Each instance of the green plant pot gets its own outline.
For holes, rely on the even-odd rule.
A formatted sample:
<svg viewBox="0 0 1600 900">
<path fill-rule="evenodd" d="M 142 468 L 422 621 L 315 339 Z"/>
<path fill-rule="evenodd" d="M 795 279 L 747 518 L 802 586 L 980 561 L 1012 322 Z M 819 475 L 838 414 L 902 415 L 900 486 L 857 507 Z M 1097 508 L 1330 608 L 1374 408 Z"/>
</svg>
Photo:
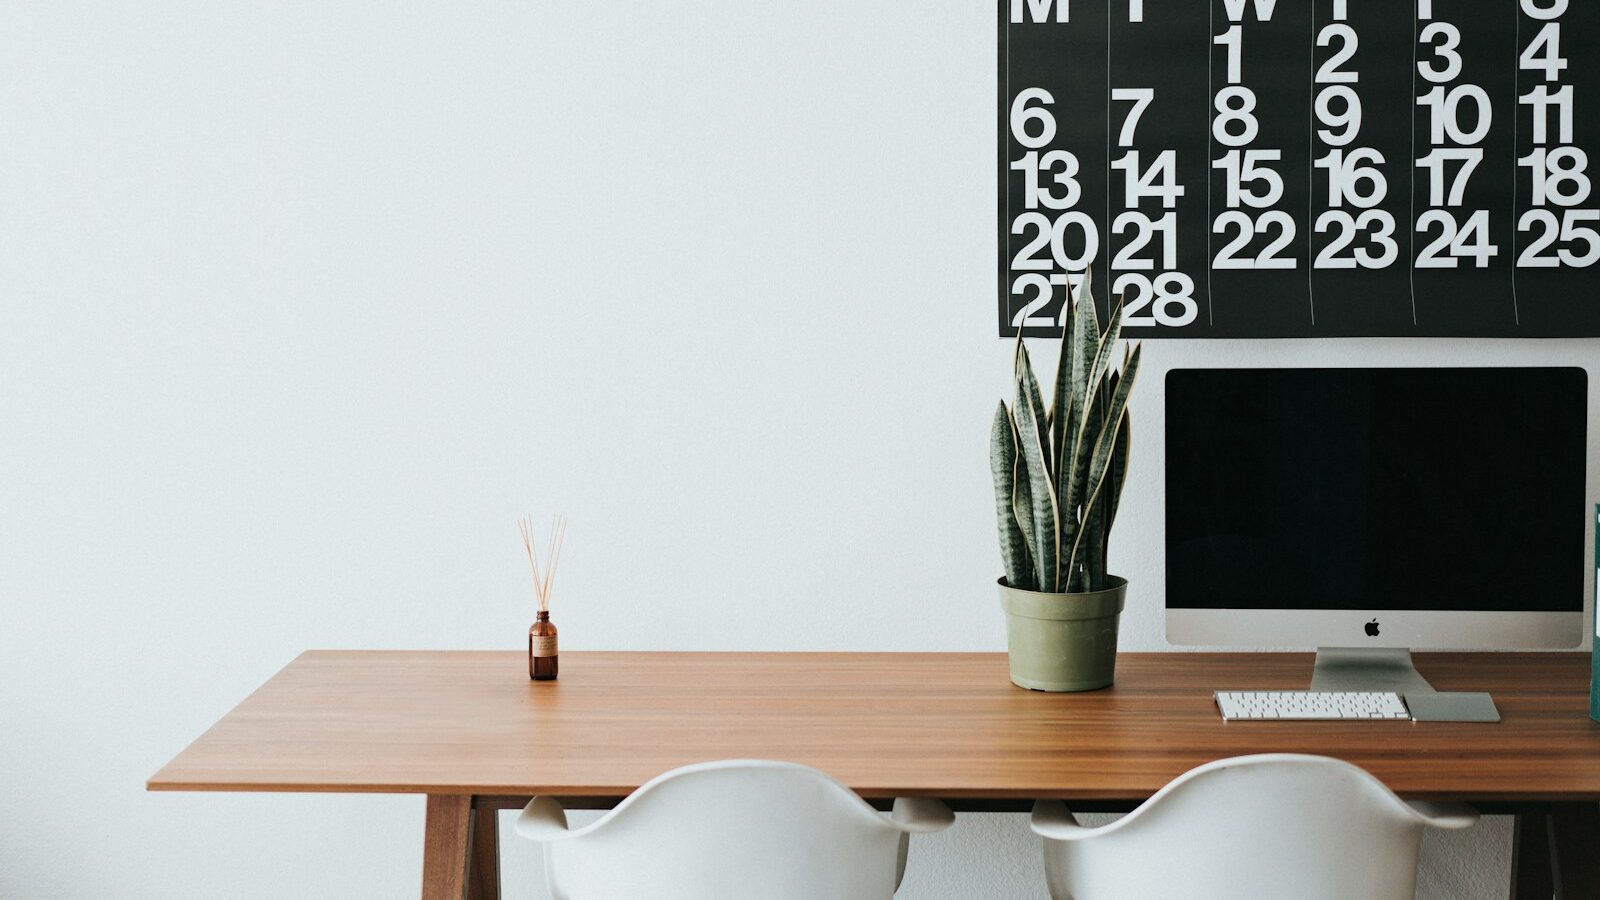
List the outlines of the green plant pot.
<svg viewBox="0 0 1600 900">
<path fill-rule="evenodd" d="M 1114 682 L 1119 617 L 1125 603 L 1127 580 L 1117 576 L 1109 576 L 1112 587 L 1101 591 L 1081 593 L 1047 593 L 1010 588 L 1002 577 L 999 582 L 1001 604 L 1006 614 L 1010 679 L 1018 686 L 1034 690 L 1057 692 L 1089 691 L 1106 687 Z"/>
</svg>

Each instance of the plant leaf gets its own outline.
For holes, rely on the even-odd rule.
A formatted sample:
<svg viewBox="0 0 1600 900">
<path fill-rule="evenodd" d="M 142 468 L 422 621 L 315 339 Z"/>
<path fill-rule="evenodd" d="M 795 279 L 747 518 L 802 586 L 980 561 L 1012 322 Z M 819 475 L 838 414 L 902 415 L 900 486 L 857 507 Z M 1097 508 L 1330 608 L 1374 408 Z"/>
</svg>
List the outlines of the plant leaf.
<svg viewBox="0 0 1600 900">
<path fill-rule="evenodd" d="M 1011 499 L 1013 518 L 1023 535 L 1027 561 L 1022 580 L 1012 586 L 1024 589 L 1037 589 L 1037 569 L 1032 557 L 1034 542 L 1034 523 L 1032 510 L 1031 487 L 1026 464 L 1019 454 L 1014 463 L 1014 481 Z M 1017 433 L 1013 430 L 1014 447 Z M 1012 424 L 1015 429 L 1014 419 Z"/>
<path fill-rule="evenodd" d="M 1123 307 L 1120 300 L 1113 308 L 1104 333 L 1099 337 L 1089 371 L 1085 389 L 1093 394 L 1092 402 L 1098 404 L 1098 410 L 1103 416 L 1110 393 L 1106 386 L 1106 375 L 1117 344 L 1120 340 L 1120 336 Z M 1085 445 L 1086 440 L 1092 447 L 1092 440 L 1096 436 L 1099 423 L 1090 423 L 1088 417 L 1082 417 L 1079 424 L 1087 426 L 1074 439 L 1075 450 L 1086 454 L 1091 447 Z"/>
<path fill-rule="evenodd" d="M 1091 502 L 1084 510 L 1084 522 L 1082 528 L 1082 557 L 1073 574 L 1074 579 L 1069 590 L 1080 591 L 1093 591 L 1103 589 L 1105 578 L 1104 540 L 1105 528 L 1104 503 Z"/>
<path fill-rule="evenodd" d="M 1102 548 L 1099 565 L 1104 566 L 1109 556 L 1109 539 L 1120 504 L 1120 498 L 1126 479 L 1131 441 L 1131 410 L 1125 409 L 1120 428 L 1117 432 L 1112 452 L 1112 460 L 1107 476 L 1106 494 L 1103 501 L 1097 501 L 1096 506 L 1104 508 L 1103 525 L 1101 532 Z M 1120 379 L 1120 374 L 1113 370 L 1108 377 L 1110 392 L 1114 394 Z M 1123 370 L 1126 371 L 1131 348 L 1124 346 Z"/>
<path fill-rule="evenodd" d="M 1058 577 L 1057 563 L 1060 544 L 1060 523 L 1055 495 L 1046 466 L 1041 438 L 1041 422 L 1036 418 L 1023 378 L 1016 381 L 1016 397 L 1012 408 L 1017 428 L 1018 454 L 1027 472 L 1029 506 L 1032 517 L 1031 543 L 1039 591 L 1057 591 Z"/>
<path fill-rule="evenodd" d="M 1075 311 L 1072 306 L 1072 292 L 1070 286 L 1067 291 L 1066 304 L 1061 317 L 1062 327 L 1057 369 L 1053 390 L 1050 418 L 1051 432 L 1051 452 L 1056 461 L 1055 471 L 1059 473 L 1065 470 L 1061 457 L 1064 451 L 1067 423 L 1072 420 L 1073 412 L 1070 381 L 1072 355 L 1071 350 Z M 1092 280 L 1092 266 L 1085 271 L 1080 291 L 1083 295 L 1090 295 Z"/>
<path fill-rule="evenodd" d="M 1110 407 L 1094 443 L 1094 448 L 1088 468 L 1088 491 L 1085 502 L 1086 515 L 1101 495 L 1111 463 L 1117 435 L 1124 423 L 1128 397 L 1134 384 L 1141 355 L 1142 345 L 1136 345 L 1132 350 L 1110 402 Z M 1083 536 L 1081 529 L 1068 556 L 1068 570 L 1077 563 Z M 1096 573 L 1096 578 L 1103 578 L 1104 572 Z"/>
<path fill-rule="evenodd" d="M 1105 516 L 1105 537 L 1108 548 L 1110 534 L 1120 503 L 1120 498 L 1125 481 L 1129 463 L 1129 450 L 1131 442 L 1131 413 L 1125 409 L 1120 429 L 1117 433 L 1112 453 L 1112 461 L 1108 474 L 1107 495 L 1104 500 Z"/>
<path fill-rule="evenodd" d="M 1031 579 L 1031 565 L 1025 539 L 1017 520 L 1013 506 L 1017 457 L 1013 423 L 1005 402 L 1001 401 L 996 410 L 991 431 L 990 451 L 992 476 L 994 480 L 1000 547 L 1007 583 L 1014 587 L 1024 587 Z"/>
<path fill-rule="evenodd" d="M 1094 435 L 1098 435 L 1103 426 L 1107 404 L 1105 398 L 1106 390 L 1103 382 L 1097 387 L 1093 388 L 1085 410 L 1080 420 L 1086 438 L 1079 445 L 1075 459 L 1076 479 L 1073 485 L 1071 514 L 1078 523 L 1061 561 L 1067 569 L 1063 578 L 1075 586 L 1071 590 L 1090 590 L 1093 559 L 1086 554 L 1071 556 L 1071 547 L 1083 544 L 1094 545 L 1098 524 L 1093 505 L 1088 502 L 1090 491 L 1088 482 Z"/>
<path fill-rule="evenodd" d="M 1019 341 L 1015 366 L 1016 376 L 1021 381 L 1033 419 L 1041 429 L 1041 444 L 1044 440 L 1043 436 L 1046 432 L 1047 414 L 1041 391 L 1041 387 L 1034 374 L 1030 357 L 1025 346 Z M 1043 447 L 1046 470 L 1054 475 L 1054 461 L 1050 458 L 1047 445 Z M 1019 398 L 1018 403 L 1023 403 Z"/>
<path fill-rule="evenodd" d="M 1070 407 L 1075 410 L 1083 410 L 1087 396 L 1094 359 L 1099 349 L 1100 329 L 1093 296 L 1087 284 L 1074 302 L 1073 311 L 1071 355 L 1068 374 Z"/>
<path fill-rule="evenodd" d="M 1120 299 L 1110 312 L 1105 331 L 1099 338 L 1088 381 L 1093 386 L 1101 383 L 1109 369 L 1114 352 L 1120 340 L 1123 312 L 1123 305 Z"/>
</svg>

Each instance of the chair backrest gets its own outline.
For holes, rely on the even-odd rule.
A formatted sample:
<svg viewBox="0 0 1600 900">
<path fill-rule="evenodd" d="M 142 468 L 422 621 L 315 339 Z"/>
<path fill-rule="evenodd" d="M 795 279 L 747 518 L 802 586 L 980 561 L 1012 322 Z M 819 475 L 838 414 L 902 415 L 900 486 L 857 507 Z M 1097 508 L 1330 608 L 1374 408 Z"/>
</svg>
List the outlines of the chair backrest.
<svg viewBox="0 0 1600 900">
<path fill-rule="evenodd" d="M 818 900 L 890 900 L 903 870 L 906 832 L 828 775 L 805 766 L 771 761 L 737 760 L 695 765 L 673 770 L 645 784 L 598 822 L 545 845 L 546 876 L 555 900 Z"/>
<path fill-rule="evenodd" d="M 1045 863 L 1052 896 L 1058 900 L 1147 897 L 1169 900 L 1240 900 L 1244 898 L 1294 898 L 1298 900 L 1413 900 L 1420 838 L 1424 827 L 1465 827 L 1477 819 L 1470 810 L 1437 808 L 1449 814 L 1434 817 L 1401 801 L 1372 775 L 1351 764 L 1325 757 L 1269 753 L 1223 760 L 1196 768 L 1174 780 L 1127 817 L 1098 829 L 1061 829 L 1045 840 Z"/>
</svg>

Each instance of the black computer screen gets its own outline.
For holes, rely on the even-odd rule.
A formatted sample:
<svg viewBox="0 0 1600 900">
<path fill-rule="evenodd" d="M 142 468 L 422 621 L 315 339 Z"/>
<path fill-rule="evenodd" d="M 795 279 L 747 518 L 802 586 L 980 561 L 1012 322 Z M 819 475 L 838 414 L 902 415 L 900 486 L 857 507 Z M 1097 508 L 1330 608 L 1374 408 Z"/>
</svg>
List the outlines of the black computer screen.
<svg viewBox="0 0 1600 900">
<path fill-rule="evenodd" d="M 1166 381 L 1166 604 L 1172 608 L 1465 610 L 1581 610 L 1584 571 L 1586 374 L 1581 368 L 1321 369 L 1171 370 Z"/>
</svg>

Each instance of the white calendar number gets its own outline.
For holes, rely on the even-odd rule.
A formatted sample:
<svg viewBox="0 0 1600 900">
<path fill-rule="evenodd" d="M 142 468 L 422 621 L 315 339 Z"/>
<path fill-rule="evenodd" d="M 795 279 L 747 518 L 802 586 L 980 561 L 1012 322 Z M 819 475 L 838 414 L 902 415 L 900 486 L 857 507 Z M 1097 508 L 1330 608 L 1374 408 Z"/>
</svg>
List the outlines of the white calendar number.
<svg viewBox="0 0 1600 900">
<path fill-rule="evenodd" d="M 1536 209 L 1525 212 L 1518 223 L 1519 231 L 1535 230 L 1539 232 L 1520 254 L 1517 263 L 1519 267 L 1542 268 L 1555 268 L 1563 265 L 1578 268 L 1592 266 L 1600 257 L 1600 232 L 1578 223 L 1600 221 L 1600 209 L 1563 210 L 1560 217 L 1552 210 Z M 1546 255 L 1546 251 L 1559 241 L 1564 244 L 1579 242 L 1587 248 L 1581 255 L 1563 247 L 1554 255 Z"/>
<path fill-rule="evenodd" d="M 1141 151 L 1130 150 L 1113 162 L 1110 167 L 1124 172 L 1124 207 L 1136 208 L 1144 197 L 1155 197 L 1160 199 L 1164 208 L 1171 209 L 1175 207 L 1177 198 L 1184 195 L 1186 189 L 1176 182 L 1176 150 L 1163 150 L 1156 153 L 1155 158 L 1147 167 L 1140 168 Z"/>
<path fill-rule="evenodd" d="M 1213 233 L 1226 235 L 1230 230 L 1237 230 L 1237 235 L 1215 255 L 1213 262 L 1214 269 L 1294 269 L 1295 259 L 1278 256 L 1293 242 L 1296 231 L 1295 221 L 1285 212 L 1273 209 L 1253 217 L 1241 211 L 1232 210 L 1220 214 L 1213 224 Z M 1276 232 L 1262 252 L 1254 257 L 1238 257 L 1257 235 L 1266 235 Z"/>
<path fill-rule="evenodd" d="M 1242 28 L 1238 25 L 1234 25 L 1222 34 L 1214 37 L 1213 43 L 1226 48 L 1226 77 L 1229 84 L 1237 85 L 1242 81 L 1242 74 L 1241 54 L 1242 46 Z"/>
<path fill-rule="evenodd" d="M 1140 274 L 1125 274 L 1116 279 L 1112 287 L 1113 294 L 1122 297 L 1124 305 L 1123 324 L 1131 326 L 1153 326 L 1182 327 L 1195 321 L 1199 309 L 1193 298 L 1194 284 L 1189 275 L 1170 271 L 1152 279 Z"/>
<path fill-rule="evenodd" d="M 1439 148 L 1417 161 L 1417 166 L 1429 171 L 1429 206 L 1446 205 L 1458 208 L 1463 203 L 1465 189 L 1473 172 L 1483 158 L 1483 150 L 1479 148 Z M 1446 168 L 1448 163 L 1460 163 L 1451 182 L 1446 196 Z"/>
<path fill-rule="evenodd" d="M 1447 22 L 1433 22 L 1423 28 L 1419 35 L 1419 43 L 1431 45 L 1436 59 L 1417 62 L 1418 70 L 1429 82 L 1442 83 L 1454 81 L 1462 70 L 1462 58 L 1457 51 L 1460 44 L 1460 32 L 1454 25 Z"/>
<path fill-rule="evenodd" d="M 1281 198 L 1284 186 L 1281 176 L 1272 167 L 1261 164 L 1281 160 L 1281 150 L 1231 150 L 1212 163 L 1214 167 L 1224 171 L 1226 205 L 1230 208 L 1238 208 L 1242 204 L 1256 208 L 1269 208 Z M 1244 184 L 1259 182 L 1265 186 L 1260 191 L 1244 189 Z"/>
<path fill-rule="evenodd" d="M 1477 268 L 1486 268 L 1490 259 L 1498 254 L 1498 246 L 1488 242 L 1488 211 L 1478 210 L 1471 213 L 1464 224 L 1459 225 L 1452 213 L 1442 210 L 1429 210 L 1418 217 L 1416 229 L 1419 234 L 1426 234 L 1435 225 L 1439 225 L 1440 235 L 1420 251 L 1415 264 L 1416 268 L 1457 268 L 1461 258 L 1472 258 Z"/>
<path fill-rule="evenodd" d="M 1324 142 L 1333 146 L 1345 146 L 1352 142 L 1360 132 L 1362 120 L 1362 105 L 1359 97 L 1353 89 L 1342 85 L 1336 85 L 1324 89 L 1318 93 L 1314 105 L 1316 118 L 1328 128 L 1318 130 L 1317 135 Z"/>
<path fill-rule="evenodd" d="M 1125 119 L 1118 138 L 1119 146 L 1127 147 L 1132 145 L 1138 124 L 1145 111 L 1154 99 L 1154 88 L 1115 88 L 1112 92 L 1112 101 L 1131 101 L 1133 105 Z"/>
<path fill-rule="evenodd" d="M 1383 268 L 1396 261 L 1399 249 L 1394 237 L 1395 220 L 1392 214 L 1382 210 L 1367 210 L 1358 215 L 1338 210 L 1330 210 L 1319 216 L 1314 229 L 1319 233 L 1335 232 L 1333 237 L 1316 258 L 1315 267 L 1332 269 Z M 1351 256 L 1342 255 L 1355 241 L 1359 235 L 1364 235 L 1370 243 L 1378 248 L 1377 254 L 1365 246 L 1355 248 Z"/>
<path fill-rule="evenodd" d="M 1487 92 L 1480 85 L 1465 84 L 1446 89 L 1442 84 L 1416 100 L 1418 105 L 1429 107 L 1431 115 L 1431 141 L 1435 144 L 1443 143 L 1447 134 L 1454 143 L 1469 145 L 1479 143 L 1487 134 L 1492 123 L 1492 110 Z M 1471 100 L 1475 109 L 1472 130 L 1463 127 L 1462 106 L 1464 100 Z"/>
<path fill-rule="evenodd" d="M 1560 24 L 1552 22 L 1545 25 L 1519 56 L 1520 69 L 1532 71 L 1543 71 L 1545 81 L 1557 81 L 1561 71 L 1567 68 L 1567 60 L 1560 55 Z"/>
<path fill-rule="evenodd" d="M 1056 288 L 1062 288 L 1074 297 L 1080 297 L 1085 274 L 1079 273 L 1045 275 L 1030 273 L 1019 276 L 1013 281 L 1012 296 L 1027 297 L 1031 289 L 1032 296 L 1012 318 L 1012 327 L 1057 327 L 1064 326 L 1071 309 L 1070 304 L 1062 304 L 1060 317 L 1053 321 L 1049 316 L 1035 315 L 1048 305 L 1055 295 Z"/>
<path fill-rule="evenodd" d="M 1010 169 L 1024 172 L 1024 196 L 1026 209 L 1036 209 L 1041 206 L 1057 210 L 1066 209 L 1076 205 L 1081 196 L 1081 187 L 1076 177 L 1079 170 L 1079 163 L 1075 154 L 1065 150 L 1051 150 L 1042 155 L 1036 150 L 1031 150 L 1010 164 Z M 1049 173 L 1054 186 L 1062 191 L 1057 195 L 1052 189 L 1041 187 L 1040 180 L 1041 172 Z"/>
<path fill-rule="evenodd" d="M 1169 269 L 1176 267 L 1176 248 L 1177 230 L 1176 213 L 1169 212 L 1154 220 L 1140 212 L 1128 211 L 1119 215 L 1113 223 L 1112 233 L 1122 234 L 1132 230 L 1134 235 L 1115 256 L 1111 266 L 1117 270 L 1138 270 Z M 1158 231 L 1162 237 L 1162 257 L 1159 267 L 1155 261 L 1138 255 Z"/>
<path fill-rule="evenodd" d="M 1038 326 L 1049 326 L 1054 324 L 1047 316 L 1034 315 L 1048 305 L 1053 296 L 1055 286 L 1066 284 L 1066 275 L 1047 276 L 1035 273 L 1019 275 L 1013 282 L 1012 295 L 1024 297 L 1028 300 L 1012 319 L 1013 327 Z M 1032 298 L 1026 297 L 1031 289 Z"/>
<path fill-rule="evenodd" d="M 1387 194 L 1387 179 L 1376 166 L 1385 161 L 1381 153 L 1371 148 L 1359 148 L 1346 154 L 1343 150 L 1335 149 L 1315 161 L 1314 166 L 1328 170 L 1328 206 L 1340 207 L 1346 204 L 1363 209 L 1370 208 L 1383 200 Z M 1360 189 L 1363 184 L 1367 186 L 1366 190 Z"/>
<path fill-rule="evenodd" d="M 1586 173 L 1587 155 L 1582 149 L 1575 147 L 1563 147 L 1552 149 L 1537 147 L 1529 155 L 1518 160 L 1518 165 L 1532 168 L 1532 205 L 1543 206 L 1552 203 L 1564 207 L 1575 206 L 1587 200 L 1591 192 L 1591 182 Z"/>
<path fill-rule="evenodd" d="M 1053 95 L 1045 89 L 1034 87 L 1021 90 L 1012 103 L 1010 114 L 1010 126 L 1014 139 L 1025 148 L 1036 149 L 1046 146 L 1053 140 L 1057 127 L 1055 118 L 1045 106 L 1054 103 Z M 1036 123 L 1037 131 L 1030 130 L 1030 123 Z"/>
<path fill-rule="evenodd" d="M 1218 114 L 1213 123 L 1213 135 L 1218 142 L 1230 147 L 1238 147 L 1254 142 L 1260 128 L 1253 112 L 1257 103 L 1254 91 L 1245 87 L 1234 85 L 1217 92 L 1214 103 Z"/>
<path fill-rule="evenodd" d="M 1332 24 L 1322 29 L 1317 36 L 1317 46 L 1330 47 L 1336 40 L 1341 46 L 1318 68 L 1315 80 L 1319 83 L 1355 83 L 1359 81 L 1358 73 L 1339 71 L 1341 67 L 1353 57 L 1359 46 L 1359 38 L 1356 31 L 1348 25 L 1340 24 Z"/>
<path fill-rule="evenodd" d="M 1533 143 L 1543 144 L 1548 142 L 1550 112 L 1553 108 L 1556 113 L 1559 143 L 1568 143 L 1572 142 L 1573 124 L 1573 89 L 1571 85 L 1566 85 L 1552 92 L 1547 85 L 1540 85 L 1518 98 L 1520 103 L 1532 107 L 1533 127 Z"/>
<path fill-rule="evenodd" d="M 1094 221 L 1082 211 L 1065 212 L 1052 222 L 1044 213 L 1028 212 L 1016 217 L 1011 230 L 1012 235 L 1025 236 L 1031 228 L 1035 235 L 1015 254 L 1011 266 L 1013 270 L 1049 270 L 1053 268 L 1068 270 L 1081 270 L 1098 254 L 1098 233 Z M 1068 229 L 1077 226 L 1081 240 L 1077 242 L 1080 252 L 1075 256 L 1068 250 Z M 1051 258 L 1042 258 L 1036 255 L 1048 246 Z"/>
</svg>

